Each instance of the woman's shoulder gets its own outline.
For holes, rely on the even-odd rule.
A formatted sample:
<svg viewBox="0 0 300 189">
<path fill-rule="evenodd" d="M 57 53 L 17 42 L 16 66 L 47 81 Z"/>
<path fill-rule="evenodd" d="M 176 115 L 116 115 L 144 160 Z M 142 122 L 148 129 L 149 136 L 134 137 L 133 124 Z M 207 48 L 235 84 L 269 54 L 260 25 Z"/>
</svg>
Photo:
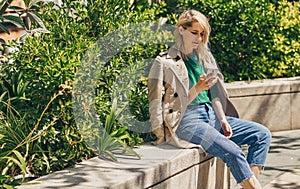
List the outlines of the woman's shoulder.
<svg viewBox="0 0 300 189">
<path fill-rule="evenodd" d="M 162 57 L 167 55 L 168 53 L 168 51 L 164 51 L 162 52 L 161 52 L 157 55 L 160 56 Z"/>
<path fill-rule="evenodd" d="M 157 55 L 156 60 L 155 62 L 159 64 L 162 64 L 168 66 L 172 66 L 176 65 L 176 62 L 181 58 L 179 57 L 174 57 L 170 56 L 170 53 L 169 55 L 168 51 L 164 52 L 162 52 Z"/>
<path fill-rule="evenodd" d="M 157 56 L 156 58 L 160 58 L 173 60 L 177 61 L 181 59 L 181 57 L 179 53 L 177 52 L 172 52 L 174 51 L 172 48 L 166 51 L 160 52 Z"/>
<path fill-rule="evenodd" d="M 161 52 L 158 54 L 156 58 L 162 58 L 167 59 L 168 51 L 164 51 L 162 52 Z"/>
<path fill-rule="evenodd" d="M 167 61 L 168 57 L 168 51 L 163 51 L 165 52 L 160 52 L 156 57 L 156 59 L 155 57 L 156 62 L 162 63 L 166 61 Z"/>
</svg>

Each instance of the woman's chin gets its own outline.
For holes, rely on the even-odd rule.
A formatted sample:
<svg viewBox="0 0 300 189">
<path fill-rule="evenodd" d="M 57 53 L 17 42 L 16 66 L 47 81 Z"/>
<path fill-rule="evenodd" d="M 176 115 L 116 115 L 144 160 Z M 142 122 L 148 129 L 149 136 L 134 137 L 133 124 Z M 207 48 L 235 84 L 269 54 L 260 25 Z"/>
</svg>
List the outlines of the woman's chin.
<svg viewBox="0 0 300 189">
<path fill-rule="evenodd" d="M 193 49 L 197 49 L 199 46 L 199 44 L 193 44 Z"/>
</svg>

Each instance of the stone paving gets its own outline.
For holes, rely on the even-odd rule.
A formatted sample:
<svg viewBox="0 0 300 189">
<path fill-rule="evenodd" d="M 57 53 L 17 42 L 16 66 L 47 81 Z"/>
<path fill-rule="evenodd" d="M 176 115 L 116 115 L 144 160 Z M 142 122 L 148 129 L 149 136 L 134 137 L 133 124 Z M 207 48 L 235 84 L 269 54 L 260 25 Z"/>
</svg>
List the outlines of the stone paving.
<svg viewBox="0 0 300 189">
<path fill-rule="evenodd" d="M 267 159 L 265 168 L 261 175 L 259 179 L 264 189 L 300 189 L 300 130 L 292 130 L 288 131 L 281 131 L 272 133 L 272 140 L 270 150 Z M 231 189 L 241 189 L 236 183 L 232 177 L 231 182 Z"/>
</svg>

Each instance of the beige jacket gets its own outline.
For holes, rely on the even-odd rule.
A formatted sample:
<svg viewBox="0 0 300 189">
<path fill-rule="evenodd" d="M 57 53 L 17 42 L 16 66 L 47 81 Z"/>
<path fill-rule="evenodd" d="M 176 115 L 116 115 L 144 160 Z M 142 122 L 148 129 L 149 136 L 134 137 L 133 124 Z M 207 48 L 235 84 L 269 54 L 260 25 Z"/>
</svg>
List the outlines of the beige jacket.
<svg viewBox="0 0 300 189">
<path fill-rule="evenodd" d="M 187 70 L 179 52 L 174 46 L 166 52 L 161 53 L 156 59 L 150 71 L 148 79 L 149 110 L 150 114 L 150 119 L 152 128 L 152 132 L 156 135 L 157 139 L 153 144 L 159 144 L 166 142 L 181 148 L 186 148 L 201 147 L 186 141 L 182 140 L 177 137 L 175 132 L 178 127 L 188 105 L 198 95 L 196 92 L 195 87 L 189 88 L 189 80 Z M 219 72 L 218 74 L 219 78 L 217 83 L 210 90 L 212 98 L 219 98 L 222 100 L 223 108 L 226 107 L 226 103 L 228 99 L 227 93 L 223 86 L 223 75 Z M 234 107 L 230 107 L 234 114 L 236 117 L 237 113 Z M 203 66 L 207 69 L 207 64 Z M 217 68 L 217 64 L 213 66 Z"/>
</svg>

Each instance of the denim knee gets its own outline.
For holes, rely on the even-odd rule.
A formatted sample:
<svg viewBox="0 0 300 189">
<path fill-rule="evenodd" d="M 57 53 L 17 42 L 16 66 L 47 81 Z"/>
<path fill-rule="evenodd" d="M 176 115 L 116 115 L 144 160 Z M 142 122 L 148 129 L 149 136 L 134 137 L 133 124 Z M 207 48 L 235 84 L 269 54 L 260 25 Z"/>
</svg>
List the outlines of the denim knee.
<svg viewBox="0 0 300 189">
<path fill-rule="evenodd" d="M 248 149 L 248 153 L 247 160 L 250 165 L 257 165 L 264 166 L 267 154 L 268 154 L 269 149 L 271 141 L 272 136 L 271 133 L 268 128 L 262 126 L 261 130 L 255 134 L 256 138 L 256 142 L 250 145 Z"/>
</svg>

